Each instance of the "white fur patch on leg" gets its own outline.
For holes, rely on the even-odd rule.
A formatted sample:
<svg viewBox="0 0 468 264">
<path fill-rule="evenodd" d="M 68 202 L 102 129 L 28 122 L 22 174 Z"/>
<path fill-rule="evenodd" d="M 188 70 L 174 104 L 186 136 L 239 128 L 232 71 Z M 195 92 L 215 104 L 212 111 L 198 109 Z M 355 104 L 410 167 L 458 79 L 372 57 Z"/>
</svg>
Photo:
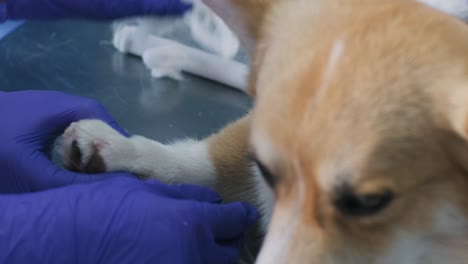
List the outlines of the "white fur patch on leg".
<svg viewBox="0 0 468 264">
<path fill-rule="evenodd" d="M 135 136 L 131 138 L 132 144 L 136 150 L 137 155 L 132 161 L 132 170 L 136 173 L 141 174 L 148 177 L 152 177 L 165 182 L 172 183 L 185 183 L 206 186 L 214 186 L 216 179 L 216 171 L 214 165 L 211 160 L 207 143 L 202 141 L 188 140 L 180 141 L 170 145 L 164 145 L 152 140 L 139 136 Z"/>
</svg>

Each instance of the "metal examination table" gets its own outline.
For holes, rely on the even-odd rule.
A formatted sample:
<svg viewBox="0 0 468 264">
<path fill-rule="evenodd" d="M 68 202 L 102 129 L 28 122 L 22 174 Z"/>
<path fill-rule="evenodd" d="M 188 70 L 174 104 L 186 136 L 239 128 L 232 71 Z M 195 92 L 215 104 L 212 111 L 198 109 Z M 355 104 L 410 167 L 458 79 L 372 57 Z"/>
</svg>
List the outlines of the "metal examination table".
<svg viewBox="0 0 468 264">
<path fill-rule="evenodd" d="M 56 21 L 52 22 L 26 22 L 20 25 L 8 23 L 0 26 L 0 91 L 35 90 L 57 90 L 72 94 L 96 99 L 102 103 L 119 123 L 132 134 L 139 134 L 159 141 L 166 142 L 179 138 L 190 137 L 203 138 L 217 131 L 227 123 L 245 114 L 251 106 L 251 100 L 244 94 L 228 87 L 191 75 L 184 75 L 185 79 L 181 82 L 165 79 L 153 79 L 140 59 L 119 53 L 110 43 L 112 37 L 110 24 L 82 21 Z M 178 37 L 184 38 L 184 34 Z"/>
</svg>

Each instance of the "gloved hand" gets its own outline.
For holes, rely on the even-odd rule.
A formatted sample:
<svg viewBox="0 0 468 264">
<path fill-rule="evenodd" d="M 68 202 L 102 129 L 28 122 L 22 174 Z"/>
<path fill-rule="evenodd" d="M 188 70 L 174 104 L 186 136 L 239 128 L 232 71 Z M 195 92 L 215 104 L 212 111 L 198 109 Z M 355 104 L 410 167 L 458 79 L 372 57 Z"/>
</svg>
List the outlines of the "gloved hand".
<svg viewBox="0 0 468 264">
<path fill-rule="evenodd" d="M 108 123 L 123 134 L 128 135 L 117 124 L 103 107 L 96 101 L 52 91 L 23 91 L 19 92 L 0 92 L 0 123 L 2 127 L 0 131 L 0 193 L 28 192 L 41 190 L 74 183 L 89 182 L 112 176 L 111 174 L 97 175 L 87 175 L 69 172 L 61 169 L 52 162 L 48 153 L 56 137 L 61 134 L 70 123 L 83 119 L 96 118 Z"/>
<path fill-rule="evenodd" d="M 4 13 L 8 19 L 50 19 L 73 18 L 85 18 L 103 20 L 120 18 L 132 16 L 153 15 L 181 15 L 192 6 L 183 0 L 7 0 L 0 9 L 0 14 Z"/>
<path fill-rule="evenodd" d="M 75 263 L 117 263 L 224 264 L 235 263 L 244 233 L 247 229 L 258 217 L 257 211 L 248 204 L 240 203 L 219 205 L 220 197 L 215 193 L 200 187 L 184 185 L 170 186 L 153 181 L 145 182 L 130 178 L 119 177 L 92 184 L 76 185 L 35 193 L 19 195 L 0 195 L 0 263 L 46 263 L 50 264 Z"/>
</svg>

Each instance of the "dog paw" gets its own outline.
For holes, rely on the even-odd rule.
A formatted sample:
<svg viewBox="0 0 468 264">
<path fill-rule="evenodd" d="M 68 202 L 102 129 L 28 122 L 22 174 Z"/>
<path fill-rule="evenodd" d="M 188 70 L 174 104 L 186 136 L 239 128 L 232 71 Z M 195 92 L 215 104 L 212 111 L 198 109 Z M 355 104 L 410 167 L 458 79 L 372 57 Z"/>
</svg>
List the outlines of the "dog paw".
<svg viewBox="0 0 468 264">
<path fill-rule="evenodd" d="M 132 159 L 133 148 L 130 140 L 122 135 L 107 124 L 99 120 L 83 120 L 72 124 L 64 131 L 61 146 L 58 147 L 58 152 L 65 167 L 72 171 L 91 173 L 98 173 L 112 171 L 126 170 L 127 165 Z"/>
</svg>

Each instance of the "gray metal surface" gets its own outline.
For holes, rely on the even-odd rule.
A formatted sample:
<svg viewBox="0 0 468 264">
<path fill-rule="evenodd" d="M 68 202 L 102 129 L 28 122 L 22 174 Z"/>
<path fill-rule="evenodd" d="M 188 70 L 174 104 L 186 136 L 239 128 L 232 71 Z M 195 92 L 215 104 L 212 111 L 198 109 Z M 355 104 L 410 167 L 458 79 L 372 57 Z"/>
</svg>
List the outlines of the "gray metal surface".
<svg viewBox="0 0 468 264">
<path fill-rule="evenodd" d="M 217 83 L 190 75 L 185 75 L 185 80 L 180 82 L 164 79 L 154 80 L 139 58 L 118 53 L 109 42 L 112 36 L 109 24 L 78 21 L 56 21 L 54 22 L 27 22 L 0 41 L 0 90 L 6 91 L 25 90 L 58 90 L 73 94 L 97 99 L 106 107 L 119 123 L 131 133 L 146 136 L 164 142 L 185 137 L 193 137 L 202 138 L 218 130 L 226 124 L 246 113 L 251 105 L 249 98 L 242 93 Z"/>
</svg>

